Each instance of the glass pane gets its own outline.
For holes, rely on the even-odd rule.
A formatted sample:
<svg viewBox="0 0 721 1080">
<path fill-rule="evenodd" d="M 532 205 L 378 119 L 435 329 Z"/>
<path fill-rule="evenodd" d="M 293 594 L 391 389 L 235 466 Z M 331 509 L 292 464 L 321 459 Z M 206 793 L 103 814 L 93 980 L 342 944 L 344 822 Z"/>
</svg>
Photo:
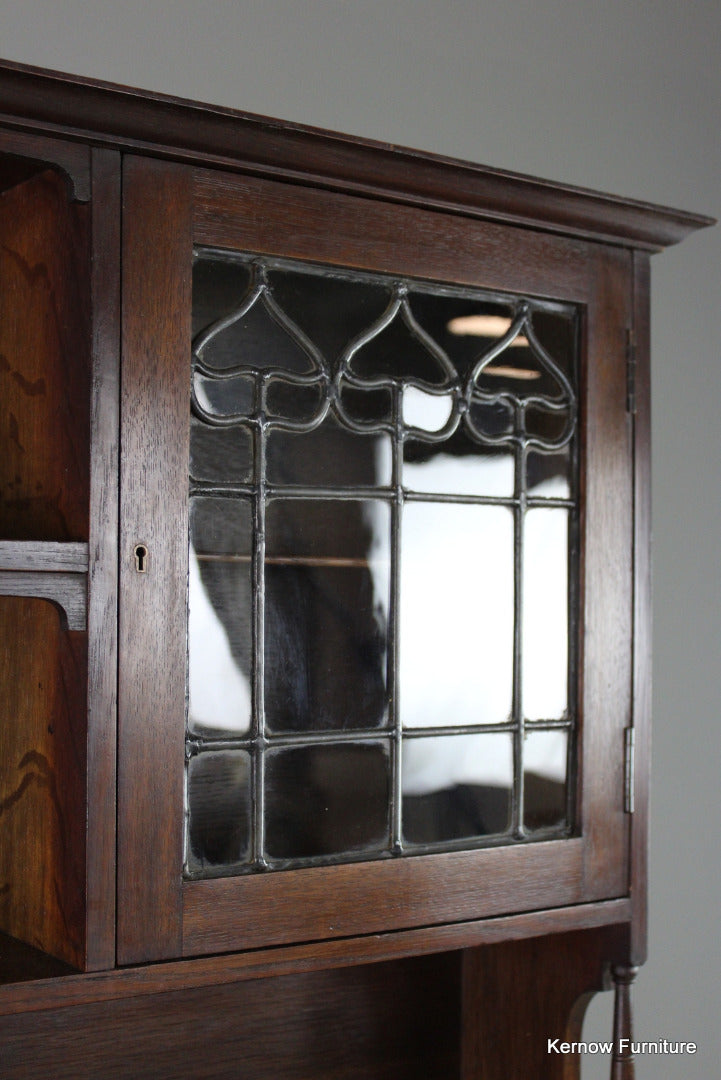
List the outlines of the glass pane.
<svg viewBox="0 0 721 1080">
<path fill-rule="evenodd" d="M 325 393 L 321 385 L 298 385 L 282 378 L 274 378 L 269 381 L 266 400 L 267 411 L 269 416 L 296 423 L 310 424 L 320 415 L 325 399 Z"/>
<path fill-rule="evenodd" d="M 576 507 L 532 507 L 525 512 L 520 581 L 515 574 L 515 517 L 524 494 L 532 500 L 575 498 L 577 447 L 566 438 L 576 410 L 577 315 L 564 305 L 272 258 L 207 251 L 196 256 L 193 275 L 194 395 L 191 403 L 189 627 L 189 873 L 251 870 L 248 835 L 267 834 L 267 856 L 274 866 L 391 854 L 393 816 L 402 802 L 402 836 L 411 848 L 455 846 L 507 834 L 513 819 L 513 733 L 486 729 L 520 720 L 569 718 L 567 732 L 529 731 L 524 743 L 525 800 L 521 825 L 530 833 L 566 828 L 566 749 L 573 720 L 569 698 L 569 528 L 575 537 Z M 398 724 L 403 734 L 401 787 L 392 764 L 390 728 Z M 217 789 L 219 804 L 234 803 L 232 812 L 204 807 Z M 227 497 L 201 495 L 204 485 L 216 485 Z M 248 750 L 251 729 L 268 738 Z M 248 775 L 253 766 L 260 789 L 251 793 Z M 253 558 L 265 550 L 260 581 Z M 252 429 L 261 404 L 267 423 Z M 520 600 L 521 622 L 514 633 L 514 612 Z"/>
<path fill-rule="evenodd" d="M 472 299 L 445 295 L 435 295 L 420 291 L 412 295 L 411 306 L 414 316 L 422 327 L 440 346 L 448 356 L 463 381 L 472 372 L 478 361 L 510 328 L 513 314 L 513 306 L 492 301 L 480 296 Z"/>
<path fill-rule="evenodd" d="M 567 733 L 563 731 L 526 732 L 523 751 L 524 769 L 524 825 L 529 830 L 563 826 L 566 822 Z"/>
<path fill-rule="evenodd" d="M 252 520 L 250 503 L 246 499 L 202 496 L 192 498 L 190 506 L 190 529 L 191 545 L 201 560 L 212 561 L 215 556 L 241 557 L 247 562 L 252 550 Z"/>
<path fill-rule="evenodd" d="M 397 379 L 413 378 L 437 387 L 446 385 L 449 379 L 442 365 L 426 343 L 408 326 L 399 312 L 388 325 L 369 341 L 360 347 L 350 361 L 350 368 L 355 375 L 364 381 L 385 377 Z"/>
<path fill-rule="evenodd" d="M 215 257 L 199 257 L 194 260 L 192 286 L 193 295 L 192 304 L 192 333 L 194 338 L 213 324 L 229 315 L 238 308 L 247 292 L 250 281 L 249 269 L 247 265 L 236 260 L 231 260 Z"/>
<path fill-rule="evenodd" d="M 329 415 L 319 427 L 309 433 L 297 434 L 277 430 L 270 432 L 268 439 L 268 481 L 274 484 L 329 487 L 389 486 L 391 479 L 391 450 L 388 436 L 381 434 L 366 435 L 353 433 L 342 427 L 334 416 Z"/>
<path fill-rule="evenodd" d="M 402 526 L 400 579 L 400 707 L 404 727 L 417 727 L 501 723 L 511 719 L 512 695 L 514 598 L 513 515 L 504 507 L 413 502 L 404 507 Z"/>
<path fill-rule="evenodd" d="M 572 313 L 560 311 L 538 311 L 533 312 L 531 319 L 531 326 L 539 343 L 552 359 L 554 363 L 573 385 L 575 381 L 576 341 L 576 321 Z M 537 388 L 540 393 L 553 392 L 541 382 Z"/>
<path fill-rule="evenodd" d="M 514 459 L 511 453 L 501 453 L 470 438 L 464 429 L 460 427 L 453 436 L 439 443 L 426 443 L 416 439 L 407 439 L 404 444 L 403 484 L 406 489 L 414 492 L 465 495 L 479 495 L 504 498 L 514 496 Z"/>
<path fill-rule="evenodd" d="M 195 373 L 193 386 L 197 402 L 203 412 L 219 419 L 231 417 L 248 417 L 254 412 L 255 392 L 253 380 L 243 376 L 221 379 L 211 378 Z"/>
<path fill-rule="evenodd" d="M 266 760 L 266 845 L 270 859 L 290 859 L 349 854 L 371 854 L 388 846 L 390 792 L 389 752 L 384 742 L 285 748 L 267 751 Z"/>
<path fill-rule="evenodd" d="M 328 730 L 377 727 L 385 722 L 386 710 L 387 627 L 389 606 L 390 508 L 380 501 L 273 500 L 267 510 L 265 645 L 265 702 L 267 726 L 275 731 Z"/>
<path fill-rule="evenodd" d="M 512 738 L 509 734 L 490 734 L 404 739 L 402 755 L 403 836 L 408 843 L 421 844 L 475 838 L 504 832 L 510 827 L 513 778 Z"/>
<path fill-rule="evenodd" d="M 261 297 L 247 309 L 240 305 L 237 318 L 222 322 L 208 332 L 209 336 L 202 344 L 196 341 L 196 349 L 200 350 L 204 363 L 216 370 L 233 368 L 241 364 L 249 369 L 261 371 L 270 368 L 281 368 L 293 373 L 304 374 L 310 373 L 314 367 L 313 356 L 295 337 L 290 327 L 283 326 Z"/>
<path fill-rule="evenodd" d="M 549 498 L 571 498 L 573 489 L 572 472 L 572 456 L 569 444 L 560 451 L 550 454 L 530 451 L 527 456 L 526 482 L 530 496 Z"/>
<path fill-rule="evenodd" d="M 529 406 L 526 410 L 526 421 L 525 425 L 528 436 L 539 441 L 543 446 L 552 447 L 558 446 L 564 442 L 569 434 L 570 416 L 568 409 L 563 409 L 556 411 L 540 406 Z"/>
<path fill-rule="evenodd" d="M 189 815 L 187 860 L 190 871 L 196 872 L 207 867 L 232 866 L 248 862 L 250 842 L 249 830 L 250 812 L 250 757 L 245 751 L 213 751 L 191 758 L 188 765 L 188 799 Z"/>
<path fill-rule="evenodd" d="M 481 401 L 476 398 L 472 402 L 467 418 L 468 424 L 482 445 L 488 444 L 492 447 L 498 444 L 508 445 L 515 428 L 515 410 L 511 401 L 505 400 L 499 402 L 491 400 Z"/>
<path fill-rule="evenodd" d="M 525 518 L 524 563 L 523 587 L 524 591 L 523 624 L 523 709 L 528 719 L 559 719 L 567 713 L 568 700 L 568 512 L 560 508 L 529 509 Z"/>
<path fill-rule="evenodd" d="M 190 476 L 197 481 L 236 483 L 248 483 L 252 478 L 253 459 L 252 438 L 248 430 L 240 426 L 229 428 L 209 426 L 192 417 L 190 436 Z"/>
<path fill-rule="evenodd" d="M 404 388 L 402 396 L 402 416 L 404 425 L 408 427 L 414 427 L 430 433 L 438 433 L 446 426 L 452 414 L 454 403 L 453 395 L 449 393 L 432 394 L 415 386 L 411 385 Z"/>
<path fill-rule="evenodd" d="M 291 268 L 269 270 L 267 277 L 276 301 L 322 353 L 330 364 L 340 356 L 348 344 L 359 336 L 382 315 L 388 304 L 389 288 L 385 281 L 372 283 L 358 277 L 354 279 L 325 267 L 322 271 L 309 267 L 296 270 Z"/>
<path fill-rule="evenodd" d="M 250 557 L 252 530 L 249 504 L 241 500 L 197 498 L 191 500 L 191 543 L 189 555 L 189 619 L 188 623 L 189 687 L 188 726 L 192 732 L 244 733 L 249 729 L 251 716 L 251 566 Z"/>
<path fill-rule="evenodd" d="M 388 388 L 372 389 L 358 389 L 343 381 L 340 390 L 338 407 L 344 422 L 351 426 L 356 425 L 367 428 L 376 428 L 380 425 L 389 425 L 392 421 L 393 409 L 391 392 Z"/>
</svg>

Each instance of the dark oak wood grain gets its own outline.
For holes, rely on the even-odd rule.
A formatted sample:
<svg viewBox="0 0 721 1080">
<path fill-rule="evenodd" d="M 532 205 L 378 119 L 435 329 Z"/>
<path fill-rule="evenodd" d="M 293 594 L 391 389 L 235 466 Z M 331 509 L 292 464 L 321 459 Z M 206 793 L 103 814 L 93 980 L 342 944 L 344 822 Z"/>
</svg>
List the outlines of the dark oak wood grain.
<svg viewBox="0 0 721 1080">
<path fill-rule="evenodd" d="M 146 997 L 77 1006 L 43 1014 L 0 1018 L 4 1079 L 33 1080 L 48 1074 L 56 1080 L 111 1076 L 120 1080 L 172 1080 L 187 1077 L 221 1080 L 230 1076 L 251 1080 L 412 1080 L 443 1080 L 458 1075 L 459 1033 L 460 959 L 457 952 L 428 958 L 297 975 L 210 988 L 201 991 L 183 990 L 154 997 L 151 1008 Z"/>
<path fill-rule="evenodd" d="M 2 541 L 0 543 L 0 570 L 15 571 L 77 573 L 85 573 L 88 568 L 88 545 L 84 543 L 61 543 L 49 541 Z"/>
<path fill-rule="evenodd" d="M 57 988 L 59 979 L 65 976 L 77 976 L 77 971 L 73 966 L 0 931 L 0 996 L 5 986 L 14 987 L 10 994 L 14 997 L 14 989 L 20 987 L 24 990 L 34 982 L 40 985 L 50 980 L 50 985 Z M 42 1000 L 38 994 L 36 1000 Z"/>
<path fill-rule="evenodd" d="M 649 251 L 674 242 L 712 219 L 300 126 L 0 62 L 0 930 L 0 1071 L 11 1080 L 184 1077 L 309 1080 L 426 1078 L 578 1080 L 577 1059 L 547 1054 L 547 1037 L 578 1038 L 586 1004 L 614 966 L 619 986 L 617 1031 L 628 1030 L 628 972 L 645 958 L 650 674 Z M 576 304 L 582 324 L 579 744 L 574 836 L 556 841 L 204 881 L 182 881 L 187 644 L 189 362 L 193 244 L 304 260 Z M 636 749 L 634 814 L 624 804 L 624 732 L 633 725 Z M 636 342 L 635 407 L 627 408 L 627 341 Z M 135 545 L 147 547 L 146 573 L 136 572 Z M 630 1062 L 616 1061 L 617 1075 L 629 1075 Z"/>
<path fill-rule="evenodd" d="M 589 899 L 615 892 L 624 894 L 628 887 L 628 823 L 624 810 L 623 765 L 624 730 L 630 722 L 632 631 L 632 463 L 629 419 L 626 412 L 626 335 L 630 322 L 630 257 L 625 251 L 610 249 L 596 264 L 596 300 L 586 311 L 587 359 L 585 377 L 583 436 L 582 558 L 581 727 L 582 752 L 578 777 L 581 795 L 581 831 L 584 837 L 584 885 Z"/>
<path fill-rule="evenodd" d="M 283 872 L 283 876 L 271 875 L 186 882 L 183 887 L 183 954 L 188 955 L 296 941 L 328 938 L 475 919 L 480 917 L 579 903 L 584 899 L 582 880 L 583 851 L 580 839 L 474 851 Z"/>
<path fill-rule="evenodd" d="M 57 609 L 60 614 L 63 628 L 78 631 L 86 630 L 87 594 L 87 579 L 85 574 L 49 572 L 0 571 L 0 596 L 14 596 L 37 597 L 49 600 Z"/>
<path fill-rule="evenodd" d="M 344 939 L 338 939 L 125 968 L 113 971 L 76 975 L 53 971 L 44 974 L 36 956 L 30 958 L 34 978 L 43 980 L 28 986 L 18 974 L 17 961 L 11 965 L 5 986 L 0 986 L 0 1015 L 52 1009 L 126 997 L 149 996 L 178 989 L 199 988 L 239 981 L 363 964 L 481 946 L 506 941 L 545 936 L 578 929 L 593 929 L 630 923 L 631 903 L 625 899 L 458 923 Z M 6 945 L 0 934 L 0 945 Z"/>
<path fill-rule="evenodd" d="M 300 183 L 352 191 L 387 202 L 409 202 L 454 213 L 619 242 L 655 249 L 677 242 L 694 229 L 713 223 L 710 218 L 607 195 L 433 155 L 262 117 L 5 62 L 0 67 L 0 95 L 5 113 L 21 118 L 25 127 L 37 126 L 131 151 L 141 149 L 161 158 L 232 168 L 269 177 L 284 177 Z"/>
<path fill-rule="evenodd" d="M 132 863 L 133 889 L 123 889 L 136 943 L 126 962 L 143 959 L 145 948 L 157 959 L 174 955 L 162 951 L 171 915 L 182 924 L 182 954 L 188 955 L 463 920 L 520 910 L 625 896 L 628 889 L 627 821 L 623 811 L 623 731 L 629 716 L 631 633 L 631 460 L 625 404 L 625 337 L 629 319 L 629 256 L 622 251 L 475 222 L 462 223 L 417 209 L 370 207 L 361 199 L 202 171 L 194 184 L 193 241 L 308 258 L 314 254 L 336 265 L 354 265 L 498 289 L 527 291 L 583 303 L 587 327 L 584 366 L 585 466 L 584 583 L 582 587 L 581 653 L 590 672 L 582 690 L 581 761 L 594 764 L 580 777 L 580 837 L 568 841 L 423 858 L 185 883 L 178 898 L 181 840 L 174 838 L 175 862 L 171 860 L 171 829 L 145 833 L 143 857 Z M 128 437 L 123 476 L 128 521 L 120 544 L 127 552 L 172 520 L 179 530 L 187 512 L 181 448 L 187 446 L 189 353 L 180 335 L 183 290 L 191 259 L 182 218 L 172 243 L 150 228 L 159 215 L 149 174 L 135 183 L 126 216 L 132 265 L 127 310 L 139 310 L 125 339 L 131 352 L 149 325 L 166 325 L 163 362 L 147 356 L 126 362 Z M 185 674 L 185 573 L 163 579 L 163 599 L 149 608 L 132 605 L 153 583 L 134 573 L 127 554 L 121 560 L 127 583 L 123 653 L 126 672 L 145 670 L 146 687 L 159 668 L 173 672 L 174 689 L 163 690 L 163 738 L 151 743 L 135 726 L 121 731 L 121 782 L 133 831 L 153 819 L 179 821 Z M 154 907 L 159 925 L 146 913 L 146 889 L 167 899 Z M 139 885 L 140 864 L 153 868 L 154 886 Z M 152 635 L 154 656 L 148 659 L 148 639 L 131 631 L 131 622 Z M 131 246 L 144 237 L 142 268 Z M 138 370 L 145 380 L 153 369 L 153 393 L 146 382 L 132 383 Z M 176 308 L 155 312 L 151 295 Z M 165 500 L 148 499 L 139 477 Z M 172 406 L 158 409 L 157 394 L 169 394 Z M 176 640 L 165 614 L 173 604 Z M 140 913 L 144 912 L 145 944 L 141 944 Z M 145 792 L 153 788 L 152 810 Z M 121 839 L 125 858 L 131 848 Z"/>
<path fill-rule="evenodd" d="M 122 902 L 118 912 L 118 959 L 124 963 L 181 955 L 181 881 L 183 838 L 183 793 L 188 533 L 187 519 L 191 238 L 191 195 L 189 170 L 141 158 L 128 158 L 124 165 L 123 190 L 123 368 L 121 394 L 123 455 L 120 474 L 123 509 L 120 532 L 119 707 L 120 755 L 118 777 L 118 887 Z M 133 552 L 139 542 L 148 549 L 147 573 L 137 574 Z"/>
<path fill-rule="evenodd" d="M 651 397 L 650 374 L 650 268 L 648 255 L 634 253 L 635 408 L 633 419 L 634 461 L 634 579 L 633 722 L 635 737 L 634 811 L 631 828 L 631 895 L 633 899 L 633 916 L 629 962 L 634 965 L 644 964 L 647 953 L 647 914 L 648 828 L 651 751 L 651 673 L 652 661 L 651 608 L 652 596 L 651 573 Z"/>
<path fill-rule="evenodd" d="M 87 805 L 88 826 L 86 908 L 87 970 L 113 967 L 115 959 L 116 891 L 116 804 L 118 572 L 117 551 L 119 484 L 120 306 L 120 219 L 121 159 L 116 151 L 92 150 L 92 187 L 91 348 L 92 352 L 90 510 L 88 592 L 88 719 L 87 742 L 88 764 Z"/>
<path fill-rule="evenodd" d="M 87 208 L 68 203 L 66 186 L 58 173 L 46 171 L 0 195 L 0 393 L 0 430 L 4 442 L 0 465 L 0 536 L 5 540 L 88 541 L 89 392 Z"/>
<path fill-rule="evenodd" d="M 38 599 L 0 596 L 0 712 L 4 720 L 0 726 L 0 929 L 76 967 L 82 967 L 84 954 L 85 762 L 85 727 L 86 635 L 63 630 L 54 606 Z"/>
<path fill-rule="evenodd" d="M 194 170 L 194 239 L 197 244 L 280 255 L 324 263 L 396 273 L 400 275 L 474 285 L 482 279 L 484 287 L 572 301 L 586 300 L 588 293 L 589 258 L 593 257 L 593 247 L 579 239 L 568 239 L 532 231 L 455 218 L 424 209 L 370 201 L 356 196 L 204 170 Z"/>
<path fill-rule="evenodd" d="M 462 1080 L 532 1080 L 579 1080 L 580 1059 L 578 1054 L 558 1054 L 548 1051 L 548 1039 L 578 1042 L 586 1008 L 595 992 L 608 988 L 607 967 L 610 958 L 623 955 L 626 947 L 625 932 L 617 927 L 591 934 L 580 932 L 516 942 L 501 943 L 485 949 L 469 950 L 464 954 L 464 971 Z"/>
<path fill-rule="evenodd" d="M 50 166 L 54 166 L 64 174 L 69 184 L 69 196 L 79 202 L 87 202 L 90 197 L 90 147 L 80 143 L 63 141 L 41 135 L 0 128 L 0 191 L 16 186 Z"/>
</svg>

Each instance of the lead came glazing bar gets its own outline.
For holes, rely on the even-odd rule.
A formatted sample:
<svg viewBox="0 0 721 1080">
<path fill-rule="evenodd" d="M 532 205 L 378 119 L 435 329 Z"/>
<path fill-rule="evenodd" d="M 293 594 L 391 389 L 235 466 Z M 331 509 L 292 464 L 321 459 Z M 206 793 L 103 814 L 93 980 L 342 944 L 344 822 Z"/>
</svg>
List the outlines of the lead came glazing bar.
<svg viewBox="0 0 721 1080">
<path fill-rule="evenodd" d="M 265 572 L 266 522 L 265 473 L 265 405 L 266 383 L 261 378 L 256 385 L 256 424 L 255 429 L 256 489 L 253 507 L 253 593 L 252 597 L 253 673 L 253 710 L 252 731 L 253 741 L 251 795 L 252 817 L 252 862 L 257 869 L 267 868 L 265 853 L 265 705 L 264 697 L 265 675 Z"/>
<path fill-rule="evenodd" d="M 571 306 L 270 259 L 199 250 L 195 262 L 199 285 L 193 357 L 190 498 L 198 513 L 191 512 L 191 609 L 195 620 L 189 642 L 193 707 L 187 734 L 188 875 L 196 877 L 511 843 L 567 835 L 573 829 L 577 605 L 577 315 Z M 566 642 L 566 701 L 538 692 L 525 704 L 526 664 L 542 665 L 550 618 Z M 252 511 L 250 549 L 228 516 L 232 506 L 249 501 Z M 539 573 L 561 584 L 530 603 L 523 592 Z M 561 554 L 549 543 L 557 513 L 568 517 L 568 543 Z M 247 729 L 236 701 L 246 685 L 251 705 Z M 383 815 L 379 798 L 387 800 L 387 847 L 377 839 Z M 551 513 L 535 520 L 533 539 L 526 539 L 527 513 Z M 273 546 L 268 541 L 268 507 L 273 508 Z M 238 838 L 247 827 L 248 855 Z M 503 514 L 514 520 L 507 539 Z"/>
</svg>

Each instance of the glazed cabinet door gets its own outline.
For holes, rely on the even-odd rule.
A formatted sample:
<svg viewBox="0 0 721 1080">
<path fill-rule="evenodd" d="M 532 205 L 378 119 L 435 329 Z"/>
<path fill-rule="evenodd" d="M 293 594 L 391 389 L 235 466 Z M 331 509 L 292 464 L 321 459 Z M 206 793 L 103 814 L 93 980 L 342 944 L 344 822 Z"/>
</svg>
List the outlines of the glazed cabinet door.
<svg viewBox="0 0 721 1080">
<path fill-rule="evenodd" d="M 622 249 L 334 191 L 129 157 L 124 164 L 119 726 L 119 963 L 420 928 L 622 897 L 628 894 L 628 818 L 624 811 L 624 732 L 630 723 L 632 603 L 632 444 L 626 408 L 625 352 L 632 311 L 631 256 Z"/>
</svg>

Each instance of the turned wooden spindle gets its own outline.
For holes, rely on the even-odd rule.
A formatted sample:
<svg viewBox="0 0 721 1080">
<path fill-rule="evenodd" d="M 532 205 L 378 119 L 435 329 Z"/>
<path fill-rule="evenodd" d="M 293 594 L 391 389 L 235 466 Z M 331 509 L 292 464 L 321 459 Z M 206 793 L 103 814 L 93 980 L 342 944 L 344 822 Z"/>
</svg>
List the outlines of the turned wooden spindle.
<svg viewBox="0 0 721 1080">
<path fill-rule="evenodd" d="M 613 1028 L 613 1051 L 611 1071 L 611 1080 L 634 1080 L 635 1074 L 634 1057 L 632 1051 L 632 1018 L 630 998 L 630 987 L 636 976 L 638 968 L 633 966 L 623 967 L 619 966 L 611 969 L 615 987 L 614 1019 Z"/>
</svg>

